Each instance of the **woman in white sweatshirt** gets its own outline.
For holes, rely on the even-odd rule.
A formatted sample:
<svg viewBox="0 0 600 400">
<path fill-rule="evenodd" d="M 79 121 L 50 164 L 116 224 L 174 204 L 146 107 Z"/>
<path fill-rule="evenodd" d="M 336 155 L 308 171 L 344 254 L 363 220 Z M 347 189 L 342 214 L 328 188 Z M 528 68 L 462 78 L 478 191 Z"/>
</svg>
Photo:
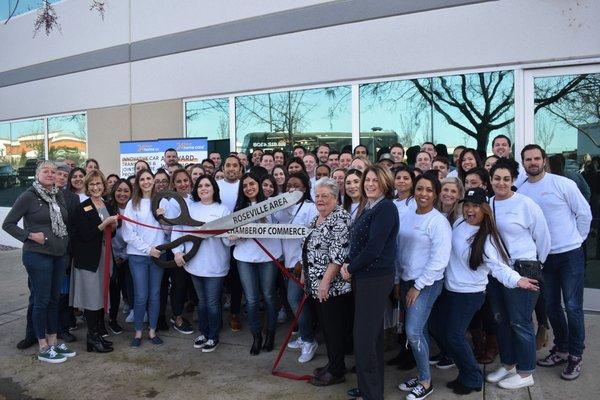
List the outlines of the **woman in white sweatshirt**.
<svg viewBox="0 0 600 400">
<path fill-rule="evenodd" d="M 463 218 L 456 221 L 452 234 L 452 250 L 449 264 L 446 269 L 445 284 L 446 293 L 440 317 L 444 319 L 441 323 L 445 326 L 445 348 L 450 354 L 459 370 L 458 377 L 446 385 L 457 394 L 465 395 L 475 391 L 481 391 L 483 380 L 482 372 L 474 356 L 473 351 L 465 336 L 468 327 L 474 314 L 483 305 L 489 272 L 506 287 L 519 288 L 536 291 L 538 288 L 536 280 L 522 277 L 508 266 L 508 258 L 501 243 L 485 191 L 481 188 L 468 189 L 463 201 Z"/>
<path fill-rule="evenodd" d="M 161 252 L 155 248 L 165 242 L 165 235 L 160 225 L 153 216 L 151 208 L 151 200 L 154 193 L 154 175 L 149 170 L 142 170 L 137 173 L 132 198 L 127 205 L 124 214 L 128 218 L 160 229 L 152 229 L 124 221 L 123 226 L 123 238 L 127 244 L 127 251 L 134 287 L 134 304 L 135 336 L 131 343 L 132 348 L 140 347 L 141 343 L 144 314 L 148 305 L 149 331 L 148 335 L 152 344 L 159 345 L 164 342 L 156 335 L 156 330 L 160 305 L 160 288 L 164 269 L 152 261 L 152 257 L 160 257 Z"/>
<path fill-rule="evenodd" d="M 192 242 L 184 243 L 173 249 L 174 259 L 177 265 L 184 268 L 191 276 L 198 298 L 198 304 L 197 309 L 199 334 L 194 341 L 194 348 L 202 349 L 202 352 L 212 352 L 219 345 L 219 334 L 222 324 L 221 295 L 224 280 L 229 270 L 230 257 L 229 242 L 226 238 L 210 237 L 202 241 L 198 253 L 186 263 L 183 257 L 191 248 Z M 192 218 L 199 221 L 208 222 L 215 220 L 230 214 L 229 209 L 221 203 L 219 188 L 214 178 L 209 175 L 202 175 L 196 180 L 192 193 L 192 201 L 188 203 L 189 213 Z M 171 239 L 175 240 L 184 235 L 178 230 L 188 230 L 194 228 L 183 226 L 176 226 L 171 235 Z"/>
<path fill-rule="evenodd" d="M 278 271 L 272 260 L 252 238 L 241 239 L 230 236 L 230 240 L 235 241 L 233 256 L 237 261 L 238 269 L 242 286 L 247 300 L 248 316 L 253 338 L 253 343 L 250 352 L 253 356 L 259 354 L 261 349 L 268 351 L 273 350 L 277 318 L 277 308 L 275 294 L 276 281 Z M 265 199 L 260 182 L 260 178 L 251 172 L 243 175 L 240 181 L 235 211 L 239 211 Z M 259 239 L 260 243 L 269 251 L 274 258 L 280 258 L 282 254 L 281 239 Z M 259 311 L 259 304 L 261 292 L 267 309 L 266 316 L 267 336 L 263 346 L 261 317 Z M 272 218 L 270 216 L 259 222 L 272 223 Z"/>
<path fill-rule="evenodd" d="M 517 288 L 513 289 L 503 286 L 495 279 L 491 279 L 488 288 L 488 297 L 497 325 L 497 334 L 501 366 L 495 371 L 486 376 L 486 380 L 491 383 L 497 383 L 501 387 L 507 389 L 515 389 L 534 385 L 532 374 L 536 364 L 536 337 L 532 316 L 538 297 L 538 293 Z M 541 208 L 528 197 L 512 191 L 518 172 L 518 162 L 502 157 L 490 170 L 492 185 L 495 195 L 491 200 L 491 206 L 499 233 L 507 250 L 511 266 L 518 260 L 539 261 L 544 262 L 550 250 L 551 242 L 549 229 Z"/>
</svg>

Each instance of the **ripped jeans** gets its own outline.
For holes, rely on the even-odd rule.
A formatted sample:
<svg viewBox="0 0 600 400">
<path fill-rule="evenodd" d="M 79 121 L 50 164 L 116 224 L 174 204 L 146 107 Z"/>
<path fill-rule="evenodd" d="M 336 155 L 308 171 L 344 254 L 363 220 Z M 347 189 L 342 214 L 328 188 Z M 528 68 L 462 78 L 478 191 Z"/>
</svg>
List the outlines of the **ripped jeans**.
<svg viewBox="0 0 600 400">
<path fill-rule="evenodd" d="M 536 362 L 536 335 L 532 318 L 532 314 L 540 293 L 517 288 L 511 289 L 505 287 L 495 279 L 491 277 L 488 287 L 488 296 L 493 314 L 497 324 L 497 338 L 501 363 L 510 366 L 516 364 L 518 373 L 529 374 L 534 373 Z"/>
<path fill-rule="evenodd" d="M 434 303 L 440 294 L 443 287 L 443 280 L 438 280 L 431 285 L 423 288 L 420 292 L 413 305 L 407 309 L 405 306 L 405 326 L 408 344 L 409 343 L 417 365 L 418 377 L 420 381 L 431 380 L 429 360 L 428 321 Z M 413 286 L 413 282 L 400 281 L 401 297 L 404 300 L 408 291 Z"/>
</svg>

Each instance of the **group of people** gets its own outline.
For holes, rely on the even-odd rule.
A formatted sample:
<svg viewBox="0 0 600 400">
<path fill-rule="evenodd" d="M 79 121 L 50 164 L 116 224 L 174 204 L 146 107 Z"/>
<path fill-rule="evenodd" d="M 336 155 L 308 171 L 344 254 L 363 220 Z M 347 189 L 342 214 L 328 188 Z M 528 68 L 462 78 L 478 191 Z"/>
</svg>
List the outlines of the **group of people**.
<svg viewBox="0 0 600 400">
<path fill-rule="evenodd" d="M 309 299 L 298 320 L 297 336 L 287 347 L 300 350 L 299 363 L 311 361 L 318 347 L 317 332 L 322 332 L 329 362 L 314 371 L 310 383 L 322 387 L 345 382 L 345 356 L 354 353 L 359 387 L 347 391 L 352 398 L 383 399 L 384 375 L 384 316 L 388 309 L 399 308 L 401 351 L 387 363 L 416 372 L 398 384 L 409 400 L 422 399 L 433 393 L 431 367 L 458 368 L 457 378 L 445 384 L 459 395 L 482 390 L 483 379 L 509 390 L 533 385 L 535 365 L 547 367 L 566 364 L 560 376 L 570 381 L 580 375 L 584 345 L 583 288 L 585 258 L 582 246 L 589 232 L 592 218 L 589 204 L 573 179 L 549 172 L 546 152 L 536 144 L 525 145 L 521 153 L 522 165 L 512 158 L 510 138 L 499 134 L 492 143 L 493 155 L 483 159 L 477 150 L 458 146 L 449 161 L 444 147 L 427 142 L 407 155 L 401 143 L 381 150 L 372 164 L 366 145 L 338 151 L 323 143 L 311 152 L 299 144 L 291 151 L 254 149 L 249 160 L 245 153 L 212 154 L 200 164 L 180 166 L 175 149 L 165 151 L 164 167 L 153 173 L 143 159 L 136 162 L 134 177 L 104 176 L 95 160 L 88 160 L 83 168 L 47 161 L 39 163 L 34 184 L 17 199 L 2 228 L 23 242 L 23 259 L 31 292 L 27 334 L 17 347 L 26 348 L 38 342 L 40 360 L 57 364 L 76 354 L 61 338 L 69 338 L 75 312 L 82 309 L 87 325 L 87 351 L 112 352 L 105 321 L 105 281 L 110 280 L 109 330 L 116 334 L 124 332 L 117 320 L 121 297 L 130 310 L 135 332 L 130 347 L 142 347 L 145 321 L 148 325 L 147 341 L 155 346 L 163 343 L 157 332 L 167 329 L 165 306 L 170 296 L 172 328 L 187 335 L 195 331 L 184 315 L 186 307 L 196 307 L 198 327 L 193 347 L 207 353 L 219 347 L 224 290 L 229 298 L 229 325 L 232 331 L 240 331 L 243 292 L 252 341 L 250 355 L 273 350 L 278 319 L 296 312 L 305 294 Z M 165 225 L 163 218 L 176 218 L 182 211 L 177 199 L 163 199 L 157 211 L 150 208 L 155 193 L 171 189 L 183 198 L 193 219 L 208 223 L 287 191 L 303 192 L 297 204 L 254 222 L 304 225 L 311 232 L 303 239 L 243 238 L 230 235 L 205 238 L 193 258 L 186 257 L 194 243 L 184 242 L 164 253 L 156 248 L 181 238 L 190 227 Z M 547 341 L 548 320 L 554 332 L 554 345 L 547 356 L 536 361 L 536 353 Z M 484 377 L 478 362 L 491 363 L 499 352 L 501 367 Z M 173 260 L 177 268 L 161 268 L 153 259 Z M 430 356 L 432 340 L 440 352 Z M 111 253 L 105 245 L 108 235 L 112 237 Z M 289 273 L 280 274 L 276 263 Z"/>
</svg>

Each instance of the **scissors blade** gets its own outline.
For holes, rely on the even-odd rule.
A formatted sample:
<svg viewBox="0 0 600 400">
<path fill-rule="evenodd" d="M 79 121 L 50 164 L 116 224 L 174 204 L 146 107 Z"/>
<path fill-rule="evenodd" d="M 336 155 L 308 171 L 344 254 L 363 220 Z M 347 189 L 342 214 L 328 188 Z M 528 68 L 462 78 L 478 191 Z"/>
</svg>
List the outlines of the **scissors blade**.
<svg viewBox="0 0 600 400">
<path fill-rule="evenodd" d="M 278 211 L 282 210 L 295 204 L 302 198 L 303 193 L 299 191 L 287 192 L 265 200 L 252 206 L 243 209 L 221 218 L 205 223 L 202 227 L 198 229 L 198 234 L 205 230 L 213 230 L 222 229 L 231 230 L 272 214 Z"/>
</svg>

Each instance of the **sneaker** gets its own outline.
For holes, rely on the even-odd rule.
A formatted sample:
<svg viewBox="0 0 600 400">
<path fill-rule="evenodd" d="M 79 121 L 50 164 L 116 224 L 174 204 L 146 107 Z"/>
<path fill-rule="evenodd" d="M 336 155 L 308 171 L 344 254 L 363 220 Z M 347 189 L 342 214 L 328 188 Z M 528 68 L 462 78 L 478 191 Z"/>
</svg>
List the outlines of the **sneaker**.
<svg viewBox="0 0 600 400">
<path fill-rule="evenodd" d="M 217 340 L 216 340 L 211 339 L 207 340 L 201 351 L 204 353 L 206 353 L 214 351 L 218 346 L 219 345 L 219 341 Z"/>
<path fill-rule="evenodd" d="M 231 314 L 230 317 L 230 322 L 229 320 L 231 331 L 236 332 L 240 331 L 241 329 L 241 324 L 240 319 L 238 314 Z"/>
<path fill-rule="evenodd" d="M 116 320 L 110 320 L 108 326 L 109 329 L 113 334 L 118 335 L 122 333 L 123 332 L 123 328 L 118 324 Z"/>
<path fill-rule="evenodd" d="M 558 352 L 553 347 L 548 355 L 544 358 L 537 361 L 537 365 L 544 367 L 552 367 L 563 364 L 567 362 L 567 353 Z"/>
<path fill-rule="evenodd" d="M 171 320 L 173 324 L 173 328 L 177 331 L 183 334 L 191 334 L 193 333 L 193 329 L 190 323 L 187 319 L 183 318 L 182 319 L 182 323 L 178 326 L 175 322 L 175 320 L 171 319 Z"/>
<path fill-rule="evenodd" d="M 136 349 L 140 347 L 142 342 L 142 339 L 140 338 L 133 338 L 130 344 L 130 347 Z"/>
<path fill-rule="evenodd" d="M 133 323 L 135 321 L 134 316 L 134 311 L 135 310 L 131 309 L 128 315 L 125 320 L 126 323 Z"/>
<path fill-rule="evenodd" d="M 66 361 L 67 357 L 59 353 L 55 350 L 54 346 L 49 346 L 40 350 L 37 357 L 41 361 L 51 363 L 61 363 Z"/>
<path fill-rule="evenodd" d="M 17 347 L 17 349 L 23 350 L 28 348 L 31 347 L 38 342 L 36 338 L 33 338 L 27 337 L 20 341 L 19 341 L 16 347 Z"/>
<path fill-rule="evenodd" d="M 299 336 L 296 340 L 290 341 L 287 345 L 288 348 L 293 349 L 301 349 L 304 343 L 300 337 Z"/>
<path fill-rule="evenodd" d="M 194 348 L 199 349 L 203 348 L 207 343 L 208 340 L 207 339 L 204 335 L 198 335 L 194 341 Z"/>
<path fill-rule="evenodd" d="M 159 346 L 163 344 L 164 343 L 162 339 L 156 335 L 148 340 L 153 344 Z"/>
<path fill-rule="evenodd" d="M 313 342 L 304 342 L 302 346 L 301 353 L 301 354 L 298 359 L 299 364 L 300 363 L 304 363 L 308 362 L 312 360 L 318 347 L 318 344 L 316 340 L 311 341 Z"/>
<path fill-rule="evenodd" d="M 436 368 L 444 370 L 447 369 L 449 369 L 455 366 L 455 364 L 453 360 L 451 358 L 447 357 L 442 357 L 436 365 L 435 364 Z"/>
<path fill-rule="evenodd" d="M 400 384 L 399 385 L 398 387 L 400 390 L 409 392 L 418 385 L 420 385 L 418 378 L 412 378 Z"/>
<path fill-rule="evenodd" d="M 430 357 L 429 362 L 429 364 L 430 366 L 437 365 L 443 357 L 444 358 L 441 353 L 438 353 L 437 355 Z"/>
<path fill-rule="evenodd" d="M 54 349 L 57 353 L 62 355 L 68 358 L 70 357 L 74 357 L 77 353 L 75 351 L 70 349 L 65 343 L 61 343 L 55 346 L 54 345 Z"/>
<path fill-rule="evenodd" d="M 498 382 L 498 387 L 505 389 L 517 389 L 532 386 L 534 385 L 533 375 L 528 375 L 530 376 L 523 378 L 519 374 L 515 374 L 508 377 Z"/>
<path fill-rule="evenodd" d="M 101 336 L 102 338 L 106 338 L 110 335 L 109 334 L 105 327 L 103 323 L 102 324 L 98 329 L 98 332 Z"/>
<path fill-rule="evenodd" d="M 287 318 L 287 315 L 285 310 L 282 306 L 279 311 L 277 317 L 277 323 L 281 324 L 286 322 Z"/>
<path fill-rule="evenodd" d="M 561 373 L 561 377 L 566 380 L 574 380 L 578 378 L 581 372 L 582 357 L 569 356 L 567 365 Z"/>
<path fill-rule="evenodd" d="M 429 388 L 426 389 L 423 385 L 419 384 L 417 386 L 413 388 L 409 394 L 406 397 L 407 400 L 417 400 L 426 398 L 429 395 L 433 392 L 433 386 L 434 385 L 430 384 Z"/>
<path fill-rule="evenodd" d="M 511 368 L 513 369 L 507 370 L 504 366 L 500 366 L 496 371 L 490 373 L 486 376 L 485 380 L 490 383 L 497 383 L 512 375 L 517 373 L 516 368 L 516 367 Z"/>
</svg>

